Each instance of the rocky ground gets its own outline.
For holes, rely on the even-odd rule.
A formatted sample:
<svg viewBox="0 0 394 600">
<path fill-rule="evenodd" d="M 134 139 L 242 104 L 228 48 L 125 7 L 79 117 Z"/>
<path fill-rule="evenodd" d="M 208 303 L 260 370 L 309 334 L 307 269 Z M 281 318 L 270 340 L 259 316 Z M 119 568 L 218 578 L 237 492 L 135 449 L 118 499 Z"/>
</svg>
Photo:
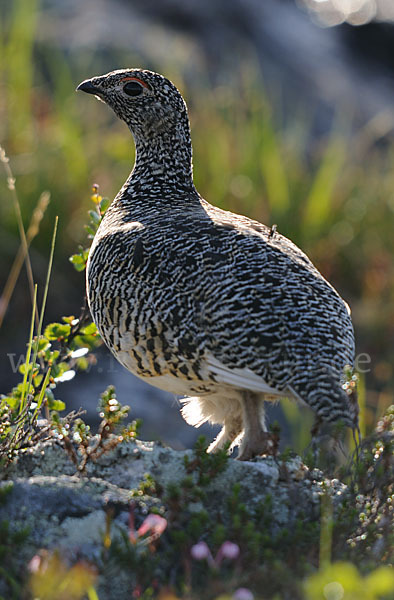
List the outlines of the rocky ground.
<svg viewBox="0 0 394 600">
<path fill-rule="evenodd" d="M 227 460 L 225 468 L 210 475 L 210 481 L 201 482 L 201 470 L 189 468 L 195 458 L 192 450 L 176 451 L 158 443 L 138 441 L 120 445 L 97 461 L 88 463 L 85 476 L 75 473 L 75 467 L 62 447 L 51 442 L 42 443 L 24 453 L 9 467 L 6 480 L 0 483 L 0 523 L 6 521 L 12 524 L 13 533 L 28 527 L 28 533 L 21 547 L 13 547 L 12 571 L 20 574 L 33 558 L 44 550 L 59 551 L 62 558 L 71 565 L 80 560 L 95 564 L 102 562 L 104 537 L 110 515 L 112 540 L 121 540 L 123 531 L 127 538 L 130 525 L 130 506 L 134 507 L 135 528 L 139 527 L 153 506 L 164 514 L 162 499 L 148 490 L 134 495 L 147 473 L 153 478 L 157 489 L 168 490 L 191 477 L 189 487 L 201 485 L 204 489 L 204 495 L 186 498 L 182 507 L 187 522 L 197 516 L 207 513 L 230 529 L 228 505 L 234 494 L 234 485 L 238 484 L 237 501 L 252 513 L 258 509 L 269 515 L 267 534 L 274 536 L 285 530 L 291 530 L 301 523 L 305 528 L 320 521 L 320 506 L 322 494 L 329 494 L 335 505 L 339 505 L 346 492 L 346 486 L 337 480 L 328 479 L 318 470 L 309 470 L 297 456 L 284 461 L 271 457 L 262 457 L 250 462 L 241 462 L 231 459 Z M 110 588 L 106 588 L 106 574 L 99 578 L 99 600 L 126 598 L 135 577 L 132 569 L 126 574 L 120 569 Z M 171 568 L 170 556 L 166 556 L 164 543 L 161 569 Z M 0 587 L 0 595 L 7 593 L 3 583 Z M 209 463 L 205 470 L 210 473 Z"/>
<path fill-rule="evenodd" d="M 281 600 L 305 600 L 303 582 L 325 564 L 345 561 L 360 589 L 364 586 L 363 576 L 374 578 L 377 565 L 391 564 L 393 556 L 392 518 L 394 500 L 392 471 L 394 410 L 392 406 L 379 422 L 375 432 L 361 443 L 358 460 L 341 472 L 347 484 L 303 463 L 300 457 L 290 452 L 240 462 L 223 452 L 213 455 L 206 453 L 207 444 L 203 438 L 198 440 L 193 450 L 175 450 L 160 443 L 136 440 L 133 432 L 126 443 L 124 433 L 97 436 L 76 438 L 65 423 L 52 432 L 51 437 L 19 452 L 0 475 L 0 600 L 29 600 L 33 597 L 48 600 L 82 600 L 84 592 L 72 595 L 69 587 L 74 580 L 85 586 L 91 580 L 100 600 L 114 600 L 120 598 L 154 598 L 165 589 L 175 590 L 177 598 L 230 599 L 236 588 L 252 590 L 256 598 L 278 598 L 279 591 Z M 364 599 L 373 600 L 378 596 L 369 594 Z M 384 570 L 384 579 L 390 578 L 389 570 Z"/>
</svg>

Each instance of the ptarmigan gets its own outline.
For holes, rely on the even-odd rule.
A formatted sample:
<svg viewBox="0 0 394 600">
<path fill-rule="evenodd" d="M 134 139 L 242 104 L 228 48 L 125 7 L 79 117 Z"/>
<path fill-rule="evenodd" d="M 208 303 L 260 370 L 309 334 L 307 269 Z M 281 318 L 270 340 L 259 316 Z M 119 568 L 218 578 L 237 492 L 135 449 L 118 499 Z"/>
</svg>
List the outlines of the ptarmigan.
<svg viewBox="0 0 394 600">
<path fill-rule="evenodd" d="M 206 421 L 224 426 L 209 450 L 214 451 L 228 442 L 239 447 L 239 458 L 245 461 L 268 450 L 269 442 L 264 417 L 264 399 L 272 400 L 285 396 L 302 401 L 312 408 L 319 420 L 330 422 L 341 420 L 355 430 L 358 420 L 357 399 L 347 394 L 343 376 L 345 367 L 354 363 L 354 336 L 348 306 L 297 246 L 274 230 L 253 220 L 212 206 L 201 197 L 193 184 L 191 140 L 187 107 L 177 88 L 166 78 L 149 70 L 125 69 L 83 81 L 77 89 L 94 95 L 105 102 L 130 127 L 136 146 L 136 160 L 132 172 L 105 214 L 91 247 L 87 267 L 87 294 L 92 316 L 105 343 L 122 365 L 154 386 L 185 397 L 182 413 L 187 422 L 197 426 Z"/>
</svg>

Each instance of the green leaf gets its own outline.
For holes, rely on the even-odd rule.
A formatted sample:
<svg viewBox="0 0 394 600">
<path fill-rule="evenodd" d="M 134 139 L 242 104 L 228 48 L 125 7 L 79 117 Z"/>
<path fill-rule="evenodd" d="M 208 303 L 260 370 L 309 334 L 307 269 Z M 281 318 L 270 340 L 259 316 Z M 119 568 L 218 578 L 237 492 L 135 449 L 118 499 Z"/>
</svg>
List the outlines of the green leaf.
<svg viewBox="0 0 394 600">
<path fill-rule="evenodd" d="M 57 411 L 61 411 L 65 410 L 66 406 L 64 402 L 60 400 L 54 399 L 48 399 L 48 408 L 51 410 Z"/>
<path fill-rule="evenodd" d="M 59 377 L 69 368 L 67 364 L 65 369 L 64 367 L 64 363 L 59 365 L 55 363 L 52 366 L 51 373 L 53 378 L 55 379 Z"/>
<path fill-rule="evenodd" d="M 95 225 L 99 225 L 101 221 L 101 217 L 96 210 L 89 210 L 89 215 L 92 221 Z"/>
<path fill-rule="evenodd" d="M 16 409 L 18 407 L 20 400 L 19 398 L 15 397 L 3 397 L 1 400 L 3 404 L 3 401 L 7 403 L 12 409 Z"/>
<path fill-rule="evenodd" d="M 86 225 L 85 228 L 86 231 L 90 237 L 94 237 L 97 229 L 93 229 L 93 227 Z"/>
<path fill-rule="evenodd" d="M 62 319 L 64 322 L 70 325 L 73 325 L 73 323 L 76 319 L 74 315 L 73 315 L 66 317 L 67 316 L 63 316 Z M 70 259 L 71 261 L 71 256 Z"/>
<path fill-rule="evenodd" d="M 85 371 L 89 368 L 89 364 L 90 364 L 87 358 L 84 356 L 85 357 L 78 358 L 76 361 L 76 365 L 77 369 L 81 371 Z"/>
<path fill-rule="evenodd" d="M 43 374 L 39 374 L 34 376 L 33 377 L 33 384 L 35 387 L 39 387 L 43 379 Z"/>
<path fill-rule="evenodd" d="M 70 346 L 71 350 L 76 350 L 82 347 L 87 347 L 91 350 L 95 348 L 101 344 L 101 340 L 100 335 L 96 334 L 94 335 L 78 335 L 71 341 Z"/>
<path fill-rule="evenodd" d="M 33 386 L 28 384 L 28 382 L 24 383 L 22 382 L 17 385 L 12 391 L 14 396 L 17 397 L 23 397 L 23 393 L 25 398 L 27 394 L 34 394 L 35 391 Z"/>
<path fill-rule="evenodd" d="M 66 338 L 70 335 L 71 328 L 69 324 L 53 323 L 46 327 L 44 334 L 48 340 L 58 340 Z"/>
<path fill-rule="evenodd" d="M 50 347 L 50 345 L 48 339 L 44 336 L 40 336 L 40 337 L 37 342 L 36 340 L 37 346 L 37 352 L 41 352 L 41 351 L 45 350 Z"/>
<path fill-rule="evenodd" d="M 25 374 L 26 372 L 28 375 L 33 368 L 33 364 L 32 363 L 26 364 L 28 363 L 23 363 L 25 364 L 20 365 L 18 370 L 21 374 Z"/>
<path fill-rule="evenodd" d="M 44 354 L 46 362 L 50 363 L 54 363 L 56 361 L 60 354 L 58 350 L 51 351 L 49 348 Z"/>
<path fill-rule="evenodd" d="M 81 331 L 84 334 L 89 335 L 96 334 L 97 332 L 97 328 L 95 324 L 93 322 L 88 325 L 84 327 Z"/>
<path fill-rule="evenodd" d="M 100 203 L 100 211 L 103 216 L 110 204 L 110 200 L 107 198 L 103 198 Z"/>
<path fill-rule="evenodd" d="M 83 257 L 79 254 L 75 254 L 70 257 L 69 256 L 69 261 L 73 264 L 75 269 L 78 271 L 82 271 L 84 270 L 86 266 L 86 262 Z"/>
</svg>

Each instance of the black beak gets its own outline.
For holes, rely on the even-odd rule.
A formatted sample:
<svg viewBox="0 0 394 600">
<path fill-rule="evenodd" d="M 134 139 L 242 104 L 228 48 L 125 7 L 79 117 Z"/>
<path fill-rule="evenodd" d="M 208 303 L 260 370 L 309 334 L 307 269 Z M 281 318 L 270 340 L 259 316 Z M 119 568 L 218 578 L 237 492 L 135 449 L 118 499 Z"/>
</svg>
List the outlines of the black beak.
<svg viewBox="0 0 394 600">
<path fill-rule="evenodd" d="M 84 91 L 84 92 L 96 95 L 100 95 L 101 93 L 100 89 L 92 84 L 90 80 L 86 80 L 77 86 L 76 91 Z"/>
</svg>

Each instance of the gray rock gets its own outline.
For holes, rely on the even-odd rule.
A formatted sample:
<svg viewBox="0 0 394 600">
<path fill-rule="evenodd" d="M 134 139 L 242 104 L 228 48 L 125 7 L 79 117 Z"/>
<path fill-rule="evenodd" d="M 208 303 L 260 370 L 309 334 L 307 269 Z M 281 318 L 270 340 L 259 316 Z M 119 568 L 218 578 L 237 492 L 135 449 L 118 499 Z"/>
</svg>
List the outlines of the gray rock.
<svg viewBox="0 0 394 600">
<path fill-rule="evenodd" d="M 7 519 L 15 531 L 24 526 L 29 526 L 30 532 L 22 549 L 17 549 L 13 558 L 20 565 L 26 565 L 40 549 L 58 550 L 70 564 L 81 559 L 99 564 L 103 549 L 103 538 L 110 514 L 112 539 L 120 537 L 120 531 L 127 532 L 131 501 L 135 503 L 135 528 L 139 526 L 153 503 L 160 504 L 158 499 L 144 496 L 140 500 L 132 496 L 132 489 L 137 488 L 146 473 L 150 473 L 157 482 L 164 487 L 171 483 L 179 484 L 187 474 L 183 457 L 193 458 L 192 451 L 177 451 L 164 447 L 159 443 L 137 441 L 121 445 L 101 458 L 95 463 L 88 463 L 87 476 L 76 475 L 74 466 L 62 448 L 48 441 L 21 454 L 6 472 L 7 479 L 0 482 L 0 523 Z M 320 496 L 328 490 L 335 502 L 339 503 L 346 486 L 337 480 L 327 481 L 319 470 L 309 471 L 298 456 L 285 462 L 271 457 L 262 457 L 250 462 L 241 462 L 230 459 L 225 470 L 214 478 L 205 488 L 206 498 L 201 501 L 192 501 L 186 509 L 191 515 L 205 511 L 221 511 L 234 489 L 234 484 L 239 483 L 239 498 L 250 511 L 270 496 L 271 505 L 270 532 L 291 527 L 299 516 L 310 521 L 318 521 L 320 517 Z M 107 585 L 108 575 L 99 580 L 100 600 L 124 597 L 126 589 L 130 590 L 130 574 L 118 573 L 112 587 Z M 1 494 L 3 488 L 11 483 L 12 487 L 8 493 Z M 198 475 L 192 471 L 192 478 Z"/>
</svg>

